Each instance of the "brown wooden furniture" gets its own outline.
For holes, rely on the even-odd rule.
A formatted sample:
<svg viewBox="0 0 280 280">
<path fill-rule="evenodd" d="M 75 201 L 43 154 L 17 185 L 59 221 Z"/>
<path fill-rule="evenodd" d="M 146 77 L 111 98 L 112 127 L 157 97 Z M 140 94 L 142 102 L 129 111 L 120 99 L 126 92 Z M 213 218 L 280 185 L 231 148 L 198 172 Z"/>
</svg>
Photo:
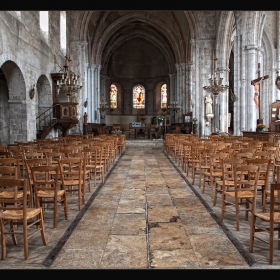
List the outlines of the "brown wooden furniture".
<svg viewBox="0 0 280 280">
<path fill-rule="evenodd" d="M 246 137 L 253 138 L 254 140 L 265 141 L 273 142 L 277 142 L 278 139 L 280 139 L 280 132 L 263 132 L 247 131 L 243 131 L 243 136 Z"/>
<path fill-rule="evenodd" d="M 280 246 L 280 189 L 280 183 L 271 183 L 271 193 L 277 193 L 277 195 L 271 196 L 270 201 L 270 208 L 269 212 L 257 212 L 256 209 L 253 210 L 251 218 L 250 239 L 249 252 L 253 252 L 254 243 L 254 239 L 257 239 L 269 245 L 269 264 L 273 264 L 274 241 L 277 241 L 277 246 L 279 250 Z M 267 238 L 262 234 L 267 233 Z M 277 232 L 277 235 L 274 234 Z"/>
<path fill-rule="evenodd" d="M 245 219 L 247 222 L 249 212 L 254 211 L 256 206 L 256 201 L 257 189 L 259 177 L 259 171 L 260 167 L 256 165 L 245 165 L 241 166 L 236 166 L 233 171 L 234 175 L 234 181 L 233 190 L 227 191 L 223 186 L 222 195 L 222 203 L 220 221 L 223 222 L 225 212 L 232 214 L 235 214 L 236 220 L 236 230 L 239 231 L 239 213 L 241 210 L 245 211 Z M 240 207 L 242 204 L 244 207 Z"/>
<path fill-rule="evenodd" d="M 0 194 L 0 218 L 1 236 L 2 256 L 2 260 L 6 260 L 6 235 L 11 233 L 13 241 L 16 246 L 17 244 L 16 234 L 23 234 L 24 253 L 25 259 L 28 259 L 28 239 L 38 232 L 41 232 L 41 237 L 44 245 L 48 244 L 47 243 L 45 235 L 43 217 L 42 208 L 28 208 L 27 203 L 28 199 L 27 198 L 28 193 L 27 188 L 27 179 L 8 179 L 0 178 L 0 186 L 5 188 L 5 191 L 11 194 L 2 197 Z M 35 226 L 30 235 L 28 230 Z M 19 190 L 21 188 L 22 195 L 18 196 Z M 20 227 L 14 227 L 17 225 L 22 225 L 22 231 Z M 5 227 L 9 225 L 11 227 L 8 229 Z"/>
<path fill-rule="evenodd" d="M 62 188 L 65 189 L 66 193 L 69 193 L 69 195 L 76 193 L 78 197 L 78 209 L 81 210 L 82 206 L 85 202 L 84 194 L 85 194 L 84 188 L 83 175 L 83 171 L 85 167 L 84 159 L 82 157 L 78 158 L 70 158 L 58 159 L 60 171 L 61 180 Z"/>
<path fill-rule="evenodd" d="M 63 184 L 60 189 L 58 179 L 60 175 L 59 173 L 59 169 L 58 165 L 54 166 L 48 165 L 42 165 L 40 166 L 30 166 L 30 171 L 31 171 L 34 188 L 35 198 L 37 208 L 42 207 L 43 209 L 47 209 L 45 205 L 52 204 L 53 212 L 53 228 L 56 228 L 57 222 L 57 210 L 61 205 L 64 211 L 66 221 L 68 217 L 67 211 L 68 207 L 67 206 L 67 201 L 66 192 Z"/>
</svg>

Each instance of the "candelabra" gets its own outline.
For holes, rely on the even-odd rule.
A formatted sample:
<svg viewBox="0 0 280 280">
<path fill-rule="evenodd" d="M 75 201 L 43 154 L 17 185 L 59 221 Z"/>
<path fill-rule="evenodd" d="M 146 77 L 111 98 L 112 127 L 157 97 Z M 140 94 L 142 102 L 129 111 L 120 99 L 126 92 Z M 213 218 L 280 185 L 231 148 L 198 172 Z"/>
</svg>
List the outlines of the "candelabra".
<svg viewBox="0 0 280 280">
<path fill-rule="evenodd" d="M 214 114 L 215 126 L 214 124 L 215 129 L 216 130 L 212 132 L 217 132 L 218 129 L 216 127 L 218 120 L 216 112 L 217 97 L 221 91 L 222 92 L 223 92 L 229 88 L 229 86 L 227 82 L 224 84 L 223 83 L 223 75 L 220 73 L 218 78 L 217 71 L 217 58 L 214 58 L 214 72 L 211 76 L 211 74 L 209 74 L 208 82 L 209 80 L 209 85 L 207 86 L 203 86 L 203 89 L 210 93 L 212 93 L 214 97 Z"/>
<path fill-rule="evenodd" d="M 175 112 L 179 112 L 178 111 L 180 108 L 180 106 L 178 106 L 178 102 L 176 101 L 171 101 L 169 105 L 168 104 L 167 108 Z"/>
<path fill-rule="evenodd" d="M 110 109 L 110 108 L 107 102 L 101 101 L 99 105 L 98 111 L 99 110 L 101 114 L 101 118 L 104 119 L 106 110 Z"/>
<path fill-rule="evenodd" d="M 61 79 L 57 80 L 57 95 L 61 92 L 66 94 L 68 98 L 68 101 L 70 101 L 71 97 L 77 93 L 78 93 L 82 86 L 79 81 L 79 76 L 69 69 L 67 63 L 71 61 L 67 55 L 66 53 L 65 58 L 65 66 L 64 64 L 63 68 L 59 66 L 61 69 L 58 73 L 62 73 Z"/>
</svg>

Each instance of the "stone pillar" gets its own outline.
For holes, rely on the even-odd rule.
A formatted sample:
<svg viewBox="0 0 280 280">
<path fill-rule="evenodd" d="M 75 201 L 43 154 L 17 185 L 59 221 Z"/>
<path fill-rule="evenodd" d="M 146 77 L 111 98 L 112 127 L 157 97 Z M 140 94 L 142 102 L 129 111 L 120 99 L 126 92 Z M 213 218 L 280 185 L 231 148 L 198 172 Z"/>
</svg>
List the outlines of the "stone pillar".
<svg viewBox="0 0 280 280">
<path fill-rule="evenodd" d="M 247 124 L 246 126 L 248 131 L 255 131 L 256 129 L 257 120 L 259 117 L 259 109 L 256 108 L 253 100 L 254 94 L 254 89 L 250 82 L 255 79 L 256 79 L 257 63 L 258 63 L 257 54 L 257 50 L 258 46 L 256 45 L 248 45 L 244 48 L 247 52 L 247 71 L 248 79 L 246 83 L 247 85 L 247 96 L 245 106 L 246 104 L 247 118 Z"/>
<path fill-rule="evenodd" d="M 193 71 L 194 67 L 192 62 L 188 62 L 188 82 L 186 84 L 186 92 L 187 98 L 186 103 L 187 101 L 187 107 L 186 107 L 188 112 L 191 112 L 193 107 L 193 98 L 192 94 L 193 90 L 193 78 L 192 80 L 193 75 Z"/>
<path fill-rule="evenodd" d="M 220 107 L 219 113 L 220 125 L 219 130 L 222 132 L 228 132 L 228 106 L 229 100 L 228 96 L 229 96 L 228 90 L 223 91 L 225 92 L 220 92 L 219 95 L 219 109 Z M 219 72 L 223 77 L 223 85 L 228 84 L 228 74 L 230 70 L 229 68 L 224 67 L 220 67 L 216 70 L 218 70 L 218 75 L 219 77 Z"/>
</svg>

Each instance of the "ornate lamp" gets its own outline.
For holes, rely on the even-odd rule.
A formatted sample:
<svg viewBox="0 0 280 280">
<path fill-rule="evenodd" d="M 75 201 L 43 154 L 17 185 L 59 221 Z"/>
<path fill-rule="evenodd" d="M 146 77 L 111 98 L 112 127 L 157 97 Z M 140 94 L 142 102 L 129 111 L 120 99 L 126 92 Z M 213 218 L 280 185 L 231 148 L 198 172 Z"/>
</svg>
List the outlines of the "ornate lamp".
<svg viewBox="0 0 280 280">
<path fill-rule="evenodd" d="M 57 80 L 57 95 L 61 92 L 66 94 L 68 98 L 68 101 L 70 101 L 71 97 L 77 93 L 79 92 L 82 87 L 82 86 L 79 80 L 80 76 L 76 75 L 73 71 L 70 70 L 67 64 L 67 63 L 71 61 L 67 55 L 66 53 L 65 58 L 65 65 L 62 67 L 58 66 L 62 69 L 58 72 L 63 74 L 60 80 Z"/>
<path fill-rule="evenodd" d="M 203 89 L 210 93 L 212 93 L 214 97 L 214 109 L 215 127 L 218 119 L 216 112 L 217 97 L 221 91 L 222 92 L 223 92 L 229 88 L 229 87 L 228 83 L 224 84 L 222 83 L 223 79 L 221 72 L 218 78 L 217 74 L 217 58 L 214 58 L 214 73 L 211 75 L 210 73 L 208 78 L 209 84 L 208 86 L 204 86 Z M 214 131 L 212 132 L 216 132 L 218 131 Z"/>
</svg>

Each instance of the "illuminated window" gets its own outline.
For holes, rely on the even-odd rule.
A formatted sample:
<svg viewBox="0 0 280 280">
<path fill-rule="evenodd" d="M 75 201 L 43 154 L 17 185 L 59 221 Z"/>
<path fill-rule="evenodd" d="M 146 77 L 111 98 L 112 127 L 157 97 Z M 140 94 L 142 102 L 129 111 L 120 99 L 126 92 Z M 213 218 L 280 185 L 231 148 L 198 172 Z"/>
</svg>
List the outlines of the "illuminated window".
<svg viewBox="0 0 280 280">
<path fill-rule="evenodd" d="M 133 108 L 139 109 L 140 108 L 145 108 L 145 89 L 142 85 L 138 84 L 133 87 Z"/>
<path fill-rule="evenodd" d="M 40 19 L 40 27 L 43 33 L 46 38 L 48 37 L 49 25 L 49 16 L 48 11 L 40 11 L 40 15 L 39 13 Z"/>
<path fill-rule="evenodd" d="M 66 54 L 66 11 L 60 11 L 60 46 L 63 53 Z"/>
<path fill-rule="evenodd" d="M 115 84 L 111 84 L 110 91 L 110 108 L 117 108 L 117 86 Z"/>
<path fill-rule="evenodd" d="M 167 108 L 167 85 L 165 84 L 164 83 L 161 87 L 161 108 Z"/>
</svg>

